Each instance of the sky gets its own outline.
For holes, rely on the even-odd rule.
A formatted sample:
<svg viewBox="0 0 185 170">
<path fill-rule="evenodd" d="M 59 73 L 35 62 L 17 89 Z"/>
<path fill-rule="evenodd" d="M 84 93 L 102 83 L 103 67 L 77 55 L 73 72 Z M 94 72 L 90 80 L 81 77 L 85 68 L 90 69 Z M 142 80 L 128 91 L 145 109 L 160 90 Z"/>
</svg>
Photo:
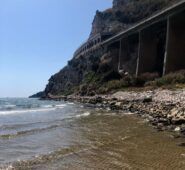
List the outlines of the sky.
<svg viewBox="0 0 185 170">
<path fill-rule="evenodd" d="M 112 6 L 112 0 L 0 0 L 0 97 L 26 97 L 44 89 L 50 77 L 64 67 L 72 57 L 75 50 L 88 38 L 91 28 L 92 22 L 97 9 L 101 11 Z"/>
</svg>

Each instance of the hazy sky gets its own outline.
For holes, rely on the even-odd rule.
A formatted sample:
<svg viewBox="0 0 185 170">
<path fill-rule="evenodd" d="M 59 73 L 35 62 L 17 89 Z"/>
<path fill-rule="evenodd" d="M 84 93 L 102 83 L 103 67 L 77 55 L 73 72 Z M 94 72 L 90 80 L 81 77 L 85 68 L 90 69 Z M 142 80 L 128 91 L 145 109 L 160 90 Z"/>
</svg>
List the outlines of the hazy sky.
<svg viewBox="0 0 185 170">
<path fill-rule="evenodd" d="M 112 6 L 112 0 L 0 0 L 0 97 L 25 97 L 44 89 L 47 82 L 51 75 L 59 71 L 72 57 L 74 51 L 82 42 L 88 38 L 90 31 L 93 18 L 97 9 L 102 10 Z"/>
</svg>

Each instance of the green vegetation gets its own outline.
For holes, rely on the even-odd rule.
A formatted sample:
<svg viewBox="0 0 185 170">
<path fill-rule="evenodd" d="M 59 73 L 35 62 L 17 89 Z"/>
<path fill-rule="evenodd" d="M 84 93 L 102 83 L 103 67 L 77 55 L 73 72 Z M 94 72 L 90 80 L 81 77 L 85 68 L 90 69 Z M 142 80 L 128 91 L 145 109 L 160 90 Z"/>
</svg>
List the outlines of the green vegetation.
<svg viewBox="0 0 185 170">
<path fill-rule="evenodd" d="M 158 73 L 145 73 L 141 75 L 138 77 L 128 75 L 123 77 L 122 77 L 112 70 L 109 71 L 101 74 L 93 72 L 90 72 L 86 74 L 82 84 L 79 85 L 65 91 L 66 92 L 61 94 L 65 95 L 69 95 L 74 93 L 80 95 L 84 96 L 87 95 L 92 96 L 96 94 L 104 94 L 116 91 L 117 90 L 138 89 L 136 88 L 143 89 L 147 89 L 145 88 L 151 89 L 161 87 L 178 87 L 184 87 L 183 84 L 185 84 L 185 70 L 181 70 L 173 73 L 170 73 L 162 77 L 159 77 Z"/>
<path fill-rule="evenodd" d="M 100 76 L 99 73 L 97 76 L 95 73 L 91 73 L 87 74 L 86 80 L 90 80 L 89 81 L 81 85 L 80 86 L 79 90 L 79 94 L 83 95 L 87 95 L 104 94 L 113 91 L 120 90 L 124 90 L 130 88 L 144 88 L 148 87 L 151 88 L 162 87 L 166 87 L 173 86 L 179 84 L 185 84 L 185 70 L 181 70 L 173 73 L 171 73 L 160 78 L 159 77 L 158 73 L 145 73 L 139 76 L 140 77 L 130 76 L 120 77 L 115 79 L 109 75 L 113 75 L 114 72 L 108 72 Z M 107 80 L 107 77 L 109 77 L 109 80 Z"/>
<path fill-rule="evenodd" d="M 150 81 L 144 84 L 147 86 L 154 86 L 159 87 L 169 85 L 181 84 L 185 84 L 185 70 L 181 70 L 173 73 L 170 73 L 160 78 L 153 80 L 155 81 Z"/>
</svg>

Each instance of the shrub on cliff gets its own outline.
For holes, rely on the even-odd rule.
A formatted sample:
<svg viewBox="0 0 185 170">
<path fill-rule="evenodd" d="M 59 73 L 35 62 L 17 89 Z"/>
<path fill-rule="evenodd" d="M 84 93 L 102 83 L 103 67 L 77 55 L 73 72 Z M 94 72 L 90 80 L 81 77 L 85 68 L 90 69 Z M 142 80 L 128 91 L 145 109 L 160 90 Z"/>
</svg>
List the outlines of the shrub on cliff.
<svg viewBox="0 0 185 170">
<path fill-rule="evenodd" d="M 108 82 L 112 80 L 119 80 L 121 77 L 119 73 L 113 70 L 111 70 L 107 72 L 102 75 L 102 80 L 100 81 L 104 82 Z"/>
<path fill-rule="evenodd" d="M 170 73 L 164 76 L 153 81 L 148 82 L 144 85 L 149 86 L 158 86 L 158 87 L 166 85 L 179 84 L 184 84 L 185 82 L 185 70 L 181 70 L 173 73 Z"/>
<path fill-rule="evenodd" d="M 113 80 L 108 82 L 107 85 L 107 86 L 109 90 L 122 88 L 127 87 L 131 84 L 130 83 L 129 81 L 126 81 L 122 79 L 123 80 Z"/>
<path fill-rule="evenodd" d="M 130 87 L 142 87 L 144 86 L 146 82 L 151 81 L 159 77 L 158 73 L 145 73 L 143 74 L 138 77 L 133 76 L 129 75 L 123 77 L 118 79 L 107 81 L 98 89 L 98 93 L 105 93 L 109 92 L 113 90 L 122 89 Z"/>
<path fill-rule="evenodd" d="M 137 77 L 132 79 L 133 82 L 132 83 L 133 86 L 144 86 L 145 84 L 146 83 L 150 81 L 152 81 L 156 79 L 157 78 L 159 78 L 159 74 L 156 72 L 151 73 L 147 72 L 148 73 L 144 73 Z"/>
<path fill-rule="evenodd" d="M 104 93 L 112 91 L 112 90 L 121 89 L 133 86 L 133 82 L 137 82 L 135 81 L 135 77 L 129 76 L 125 76 L 125 77 L 113 80 L 108 81 L 104 83 L 104 85 L 100 87 L 99 91 L 101 92 L 99 93 Z"/>
</svg>

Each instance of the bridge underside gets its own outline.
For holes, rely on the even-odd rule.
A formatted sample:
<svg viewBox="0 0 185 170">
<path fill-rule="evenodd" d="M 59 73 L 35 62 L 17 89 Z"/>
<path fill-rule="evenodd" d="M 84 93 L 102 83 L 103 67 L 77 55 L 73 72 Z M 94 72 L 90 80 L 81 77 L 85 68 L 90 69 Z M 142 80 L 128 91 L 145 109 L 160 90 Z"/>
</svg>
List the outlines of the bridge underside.
<svg viewBox="0 0 185 170">
<path fill-rule="evenodd" d="M 155 72 L 162 76 L 163 72 L 163 67 L 165 52 L 166 33 L 167 23 L 166 21 L 163 21 L 149 27 L 139 32 L 139 45 L 138 58 L 139 56 L 138 62 L 138 66 L 136 74 L 139 75 L 146 72 L 152 73 Z"/>
<path fill-rule="evenodd" d="M 185 11 L 184 11 L 180 13 L 179 13 L 174 16 L 173 16 L 168 19 L 168 36 L 167 47 L 165 64 L 164 73 L 165 74 L 182 69 L 185 69 Z"/>
<path fill-rule="evenodd" d="M 149 26 L 137 31 L 119 38 L 118 40 L 109 44 L 108 49 L 114 51 L 115 61 L 119 60 L 117 66 L 119 72 L 129 72 L 130 74 L 134 74 L 138 76 L 144 73 L 158 73 L 159 76 L 173 72 L 178 70 L 185 69 L 185 10 L 176 14 L 149 25 Z"/>
<path fill-rule="evenodd" d="M 110 57 L 112 61 L 111 61 L 113 69 L 112 67 L 112 69 L 116 71 L 118 70 L 119 57 L 120 45 L 119 41 L 117 41 L 111 44 L 107 47 L 108 56 Z"/>
<path fill-rule="evenodd" d="M 126 72 L 128 72 L 132 74 L 135 74 L 137 65 L 138 49 L 139 35 L 140 34 L 136 33 L 120 40 L 120 45 L 121 47 L 119 55 L 119 71 Z"/>
<path fill-rule="evenodd" d="M 117 47 L 116 60 L 119 59 L 117 64 L 119 72 L 128 72 L 137 76 L 147 72 L 152 73 L 157 73 L 161 76 L 178 70 L 185 69 L 185 0 L 182 0 L 152 16 L 146 19 L 115 35 L 100 44 L 105 47 L 110 46 L 116 42 L 118 44 Z"/>
</svg>

